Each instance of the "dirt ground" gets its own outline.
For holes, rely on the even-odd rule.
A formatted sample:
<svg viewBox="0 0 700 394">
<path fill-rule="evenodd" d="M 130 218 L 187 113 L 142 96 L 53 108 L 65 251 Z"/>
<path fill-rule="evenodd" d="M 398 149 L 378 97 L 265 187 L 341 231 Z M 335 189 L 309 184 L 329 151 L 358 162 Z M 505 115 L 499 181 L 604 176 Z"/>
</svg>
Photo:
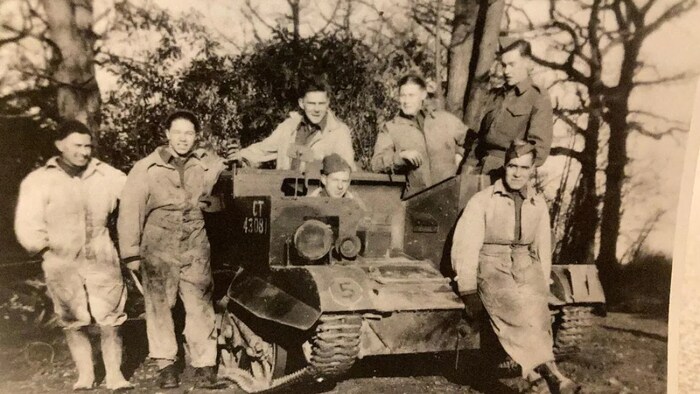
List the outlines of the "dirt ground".
<svg viewBox="0 0 700 394">
<path fill-rule="evenodd" d="M 625 313 L 608 313 L 607 317 L 601 319 L 582 347 L 582 352 L 560 363 L 562 369 L 577 381 L 583 384 L 585 393 L 622 393 L 626 392 L 663 393 L 666 388 L 666 361 L 667 325 L 665 319 Z M 369 358 L 358 361 L 348 375 L 334 386 L 298 387 L 291 392 L 372 393 L 511 393 L 522 387 L 518 378 L 503 377 L 495 386 L 483 387 L 482 380 L 472 372 L 477 362 L 473 354 L 461 353 L 459 370 L 455 371 L 453 354 Z M 56 393 L 69 392 L 76 375 L 60 332 L 46 333 L 45 338 L 19 341 L 8 334 L 0 332 L 0 347 L 5 360 L 0 363 L 0 393 Z M 145 331 L 142 322 L 130 321 L 125 325 L 125 373 L 136 386 L 135 392 L 159 392 L 154 383 L 156 370 L 145 358 Z M 191 371 L 186 369 L 181 388 L 167 392 L 179 393 L 192 391 Z M 107 392 L 103 385 L 96 393 Z"/>
</svg>

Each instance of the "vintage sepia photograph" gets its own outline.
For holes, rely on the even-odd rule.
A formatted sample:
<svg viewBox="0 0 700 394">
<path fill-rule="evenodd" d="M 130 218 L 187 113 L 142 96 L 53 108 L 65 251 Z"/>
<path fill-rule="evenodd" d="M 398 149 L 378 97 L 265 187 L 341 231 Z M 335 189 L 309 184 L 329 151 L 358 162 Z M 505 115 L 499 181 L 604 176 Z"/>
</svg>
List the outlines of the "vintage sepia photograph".
<svg viewBox="0 0 700 394">
<path fill-rule="evenodd" d="M 0 352 L 0 393 L 130 392 L 313 393 L 700 393 L 700 196 L 700 3 L 691 0 L 0 0 Z"/>
</svg>

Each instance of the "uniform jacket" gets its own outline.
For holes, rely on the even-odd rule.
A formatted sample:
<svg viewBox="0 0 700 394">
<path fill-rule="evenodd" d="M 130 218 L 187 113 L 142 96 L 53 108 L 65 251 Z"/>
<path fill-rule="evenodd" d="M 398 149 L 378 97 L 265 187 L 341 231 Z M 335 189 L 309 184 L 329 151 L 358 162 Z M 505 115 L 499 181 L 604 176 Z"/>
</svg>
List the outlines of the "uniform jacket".
<svg viewBox="0 0 700 394">
<path fill-rule="evenodd" d="M 245 159 L 254 163 L 276 160 L 276 168 L 286 170 L 291 169 L 291 158 L 287 155 L 290 146 L 295 144 L 297 130 L 304 116 L 296 112 L 292 112 L 288 118 L 276 127 L 270 136 L 259 142 L 251 145 L 241 150 L 240 155 Z M 353 170 L 355 169 L 354 153 L 351 132 L 347 125 L 340 120 L 329 110 L 325 127 L 321 132 L 314 135 L 307 145 L 313 151 L 316 160 L 321 160 L 326 156 L 334 153 L 338 154 L 349 163 Z"/>
<path fill-rule="evenodd" d="M 384 125 L 383 130 L 378 134 L 371 163 L 373 172 L 389 172 L 396 171 L 407 175 L 407 187 L 404 195 L 408 195 L 437 183 L 456 174 L 457 168 L 455 161 L 455 154 L 464 155 L 463 146 L 467 128 L 457 117 L 445 111 L 425 111 L 423 130 L 419 129 L 414 121 L 398 115 Z M 405 150 L 416 150 L 422 155 L 424 162 L 420 167 L 416 168 L 411 167 L 398 155 Z"/>
<path fill-rule="evenodd" d="M 534 86 L 531 79 L 527 78 L 504 94 L 495 96 L 492 110 L 486 113 L 482 122 L 480 133 L 480 141 L 477 156 L 483 156 L 489 147 L 494 147 L 505 151 L 515 139 L 524 139 L 534 144 L 536 148 L 536 157 L 535 166 L 541 166 L 549 155 L 552 142 L 553 114 L 551 104 L 547 93 Z"/>
<path fill-rule="evenodd" d="M 143 248 L 156 249 L 172 247 L 164 238 L 162 242 L 151 239 L 153 235 L 146 237 L 144 229 L 147 221 L 149 227 L 163 236 L 169 236 L 177 238 L 186 237 L 193 232 L 203 232 L 203 219 L 201 199 L 209 195 L 224 166 L 222 161 L 213 154 L 201 149 L 195 150 L 185 164 L 182 175 L 170 161 L 165 162 L 164 157 L 170 157 L 166 147 L 159 147 L 150 155 L 136 163 L 129 174 L 122 196 L 118 223 L 119 241 L 122 258 L 128 261 L 140 256 Z M 181 250 L 171 250 L 170 253 L 179 254 Z M 144 242 L 150 239 L 154 242 Z M 199 247 L 193 244 L 193 248 Z"/>
<path fill-rule="evenodd" d="M 19 242 L 29 252 L 34 254 L 48 248 L 47 254 L 51 257 L 70 260 L 75 259 L 80 255 L 90 261 L 108 265 L 118 264 L 118 255 L 106 226 L 108 217 L 115 209 L 126 178 L 124 173 L 93 157 L 81 177 L 71 177 L 57 164 L 57 157 L 53 157 L 42 167 L 30 173 L 21 183 L 15 220 L 15 230 Z"/>
<path fill-rule="evenodd" d="M 502 180 L 498 180 L 495 184 L 475 194 L 469 201 L 456 226 L 451 255 L 453 268 L 458 278 L 459 292 L 476 290 L 477 272 L 482 247 L 486 244 L 514 245 L 515 221 L 515 211 L 513 199 L 506 190 Z M 521 213 L 521 240 L 516 243 L 523 245 L 530 245 L 530 250 L 540 262 L 545 280 L 549 283 L 551 264 L 551 237 L 548 207 L 543 197 L 528 186 L 527 197 L 523 202 Z"/>
</svg>

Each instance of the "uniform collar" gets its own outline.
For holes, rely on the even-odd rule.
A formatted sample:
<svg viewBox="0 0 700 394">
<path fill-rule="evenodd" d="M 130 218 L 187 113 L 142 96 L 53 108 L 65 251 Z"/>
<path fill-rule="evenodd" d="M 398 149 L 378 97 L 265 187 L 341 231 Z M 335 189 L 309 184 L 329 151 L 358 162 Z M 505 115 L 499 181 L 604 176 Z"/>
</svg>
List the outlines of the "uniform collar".
<svg viewBox="0 0 700 394">
<path fill-rule="evenodd" d="M 492 195 L 497 194 L 508 197 L 512 198 L 512 192 L 507 189 L 502 179 L 498 179 L 494 184 L 493 192 Z M 535 192 L 531 185 L 527 185 L 518 192 L 524 200 L 531 199 L 529 200 L 534 201 Z"/>
<path fill-rule="evenodd" d="M 93 157 L 88 164 L 86 168 L 78 178 L 85 178 L 91 175 L 96 171 L 102 172 L 104 163 L 97 159 Z M 49 159 L 45 165 L 46 168 L 56 168 L 70 176 L 75 176 L 68 173 L 58 162 L 59 156 L 54 156 Z"/>
<path fill-rule="evenodd" d="M 176 156 L 172 153 L 168 145 L 164 145 L 157 148 L 154 152 L 153 163 L 168 166 L 172 166 L 172 161 Z M 207 154 L 206 150 L 201 148 L 196 148 L 188 154 L 186 158 L 188 162 L 190 158 L 194 158 L 206 169 L 207 167 L 203 159 Z"/>
<path fill-rule="evenodd" d="M 320 122 L 317 124 L 312 123 L 305 114 L 302 114 L 302 119 L 300 123 L 300 126 L 305 126 L 312 130 L 317 131 L 323 131 L 326 129 L 328 121 L 329 115 L 328 111 L 326 113 Z"/>
<path fill-rule="evenodd" d="M 514 91 L 517 96 L 521 96 L 522 95 L 526 92 L 533 87 L 533 82 L 530 77 L 526 77 L 526 78 L 518 83 L 514 86 L 510 88 Z"/>
</svg>

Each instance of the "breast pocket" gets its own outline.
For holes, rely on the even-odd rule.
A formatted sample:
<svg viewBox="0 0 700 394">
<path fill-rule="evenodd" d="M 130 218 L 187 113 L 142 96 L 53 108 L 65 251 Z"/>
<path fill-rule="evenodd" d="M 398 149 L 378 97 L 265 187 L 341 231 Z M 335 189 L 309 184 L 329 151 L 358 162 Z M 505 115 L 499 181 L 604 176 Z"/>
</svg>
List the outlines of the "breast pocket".
<svg viewBox="0 0 700 394">
<path fill-rule="evenodd" d="M 506 110 L 508 121 L 507 127 L 511 129 L 515 133 L 517 133 L 516 137 L 523 138 L 529 121 L 532 107 L 527 103 L 516 103 L 508 106 Z"/>
</svg>

